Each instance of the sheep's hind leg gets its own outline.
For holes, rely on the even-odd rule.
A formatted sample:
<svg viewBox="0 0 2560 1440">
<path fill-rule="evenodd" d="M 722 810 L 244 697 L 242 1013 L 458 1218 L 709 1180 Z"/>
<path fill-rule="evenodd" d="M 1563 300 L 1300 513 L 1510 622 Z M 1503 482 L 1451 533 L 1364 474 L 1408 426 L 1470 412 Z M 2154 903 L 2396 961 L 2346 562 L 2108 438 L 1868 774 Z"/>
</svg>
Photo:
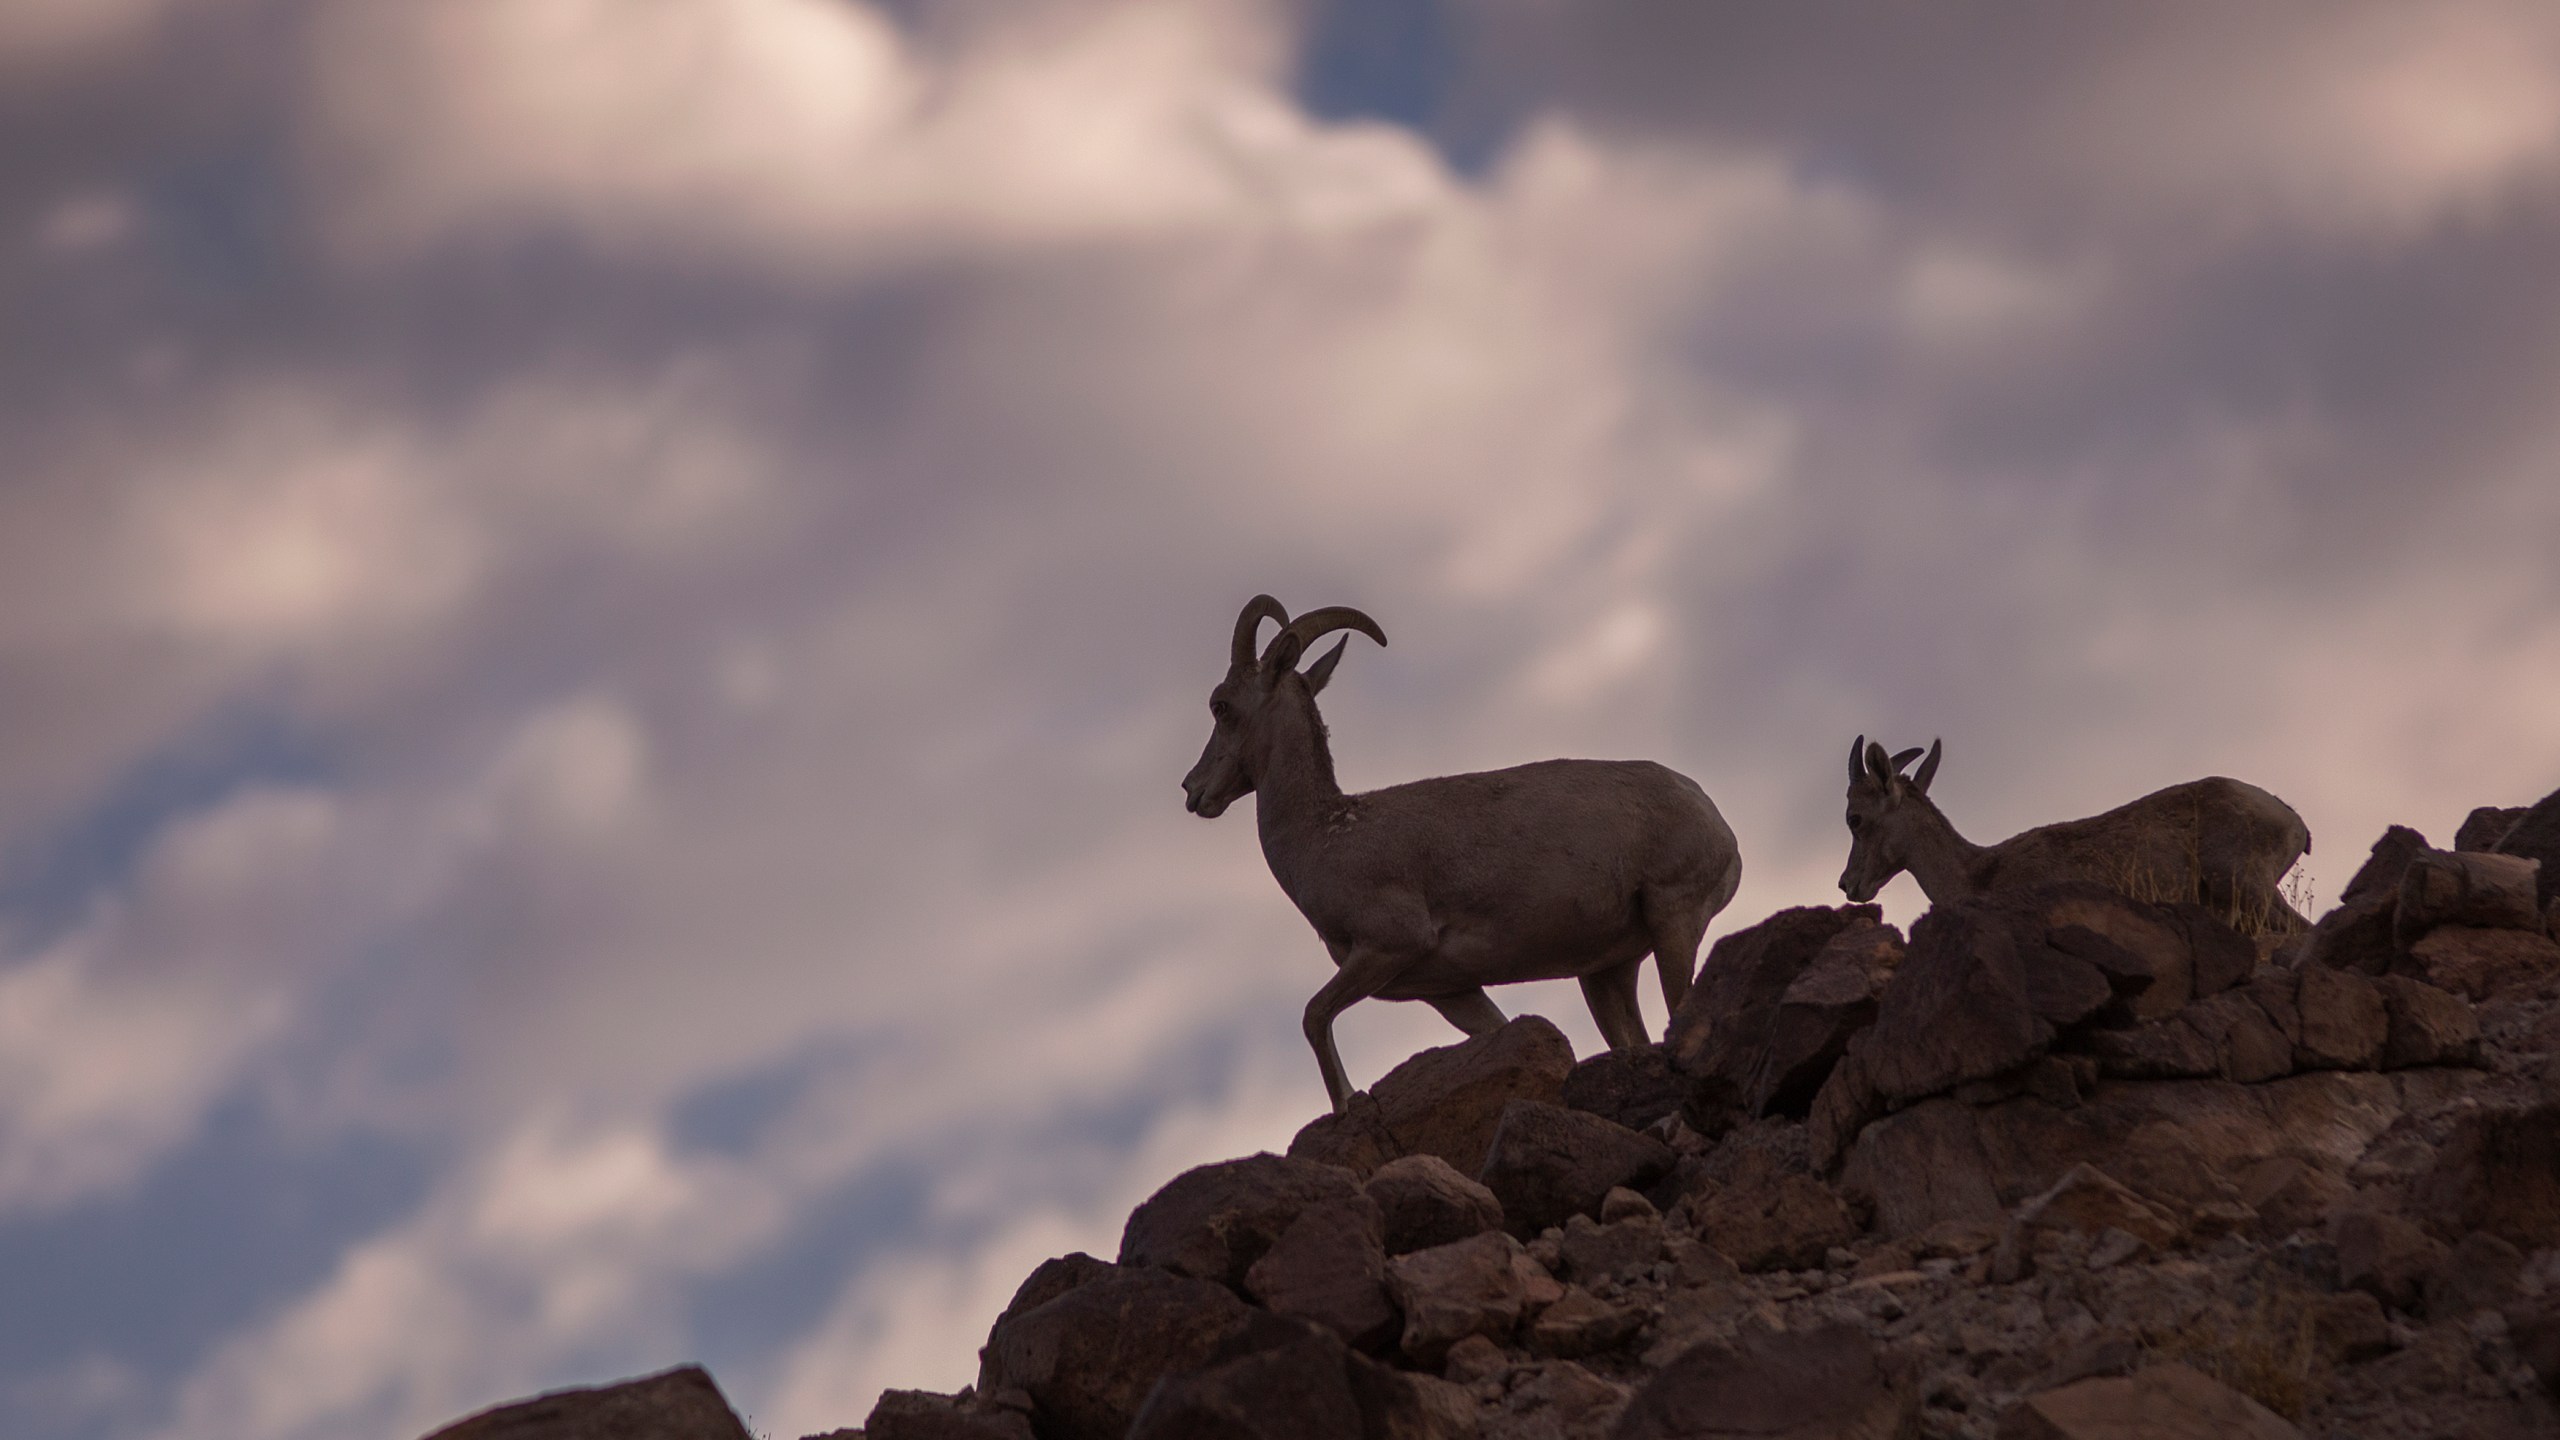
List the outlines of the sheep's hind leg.
<svg viewBox="0 0 2560 1440">
<path fill-rule="evenodd" d="M 1507 1023 L 1505 1015 L 1488 996 L 1481 986 L 1455 995 L 1427 997 L 1427 1002 L 1454 1026 L 1472 1038 L 1490 1033 Z"/>
<path fill-rule="evenodd" d="M 1636 994 L 1639 961 L 1633 961 L 1580 977 L 1580 983 L 1593 1017 L 1609 1046 L 1615 1050 L 1641 1049 L 1649 1043 Z"/>
</svg>

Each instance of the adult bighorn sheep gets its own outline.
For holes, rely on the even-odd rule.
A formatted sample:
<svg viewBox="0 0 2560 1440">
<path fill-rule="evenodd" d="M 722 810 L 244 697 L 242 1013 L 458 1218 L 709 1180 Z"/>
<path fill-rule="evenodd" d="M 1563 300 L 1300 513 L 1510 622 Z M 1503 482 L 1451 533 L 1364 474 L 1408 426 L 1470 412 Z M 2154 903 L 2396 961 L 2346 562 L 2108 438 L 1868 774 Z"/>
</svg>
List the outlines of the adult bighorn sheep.
<svg viewBox="0 0 2560 1440">
<path fill-rule="evenodd" d="M 1337 1114 L 1352 1094 L 1331 1034 L 1334 1017 L 1362 998 L 1422 1000 L 1471 1037 L 1505 1022 L 1485 985 L 1577 977 L 1602 1035 L 1618 1050 L 1647 1043 L 1636 992 L 1638 963 L 1653 954 L 1666 1004 L 1675 1011 L 1688 988 L 1706 924 L 1735 894 L 1741 867 L 1733 833 L 1699 785 L 1662 765 L 1641 761 L 1554 760 L 1484 773 L 1431 778 L 1349 797 L 1339 789 L 1316 700 L 1348 644 L 1347 636 L 1301 672 L 1296 665 L 1310 644 L 1334 630 L 1353 629 L 1384 646 L 1383 631 L 1359 610 L 1332 606 L 1292 619 L 1266 594 L 1247 603 L 1234 626 L 1229 671 L 1211 693 L 1212 735 L 1183 783 L 1190 812 L 1214 818 L 1245 793 L 1257 793 L 1260 843 L 1274 876 L 1326 945 L 1338 970 L 1307 1004 L 1303 1024 Z M 1254 643 L 1265 618 L 1282 627 L 1257 657 Z"/>
<path fill-rule="evenodd" d="M 1852 902 L 1868 902 L 1896 875 L 1908 869 L 1932 903 L 1952 903 L 1990 891 L 2028 888 L 2070 879 L 2095 881 L 2145 900 L 2198 900 L 2248 928 L 2289 933 L 2309 927 L 2279 891 L 2283 876 L 2311 846 L 2306 825 L 2290 806 L 2262 788 L 2216 776 L 2168 787 L 2099 815 L 2031 829 L 1987 848 L 1961 836 L 1927 794 L 1943 752 L 1935 741 L 1911 776 L 1900 771 L 1923 752 L 1915 748 L 1891 756 L 1861 735 L 1850 750 L 1847 820 L 1853 843 L 1839 886 Z"/>
</svg>

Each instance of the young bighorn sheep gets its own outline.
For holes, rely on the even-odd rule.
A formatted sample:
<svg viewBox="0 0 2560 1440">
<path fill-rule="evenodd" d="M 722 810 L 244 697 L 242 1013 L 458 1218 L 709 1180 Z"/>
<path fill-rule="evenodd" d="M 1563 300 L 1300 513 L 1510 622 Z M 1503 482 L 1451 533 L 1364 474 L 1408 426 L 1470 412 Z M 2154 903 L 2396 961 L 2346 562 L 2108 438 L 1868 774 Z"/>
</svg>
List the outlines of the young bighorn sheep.
<svg viewBox="0 0 2560 1440">
<path fill-rule="evenodd" d="M 1942 753 L 1934 741 L 1914 774 L 1900 773 L 1921 751 L 1915 748 L 1892 756 L 1860 736 L 1850 750 L 1847 822 L 1853 845 L 1839 885 L 1852 902 L 1868 902 L 1896 875 L 1908 869 L 1933 903 L 1950 903 L 1995 890 L 2024 889 L 2068 879 L 2092 880 L 2146 899 L 2198 900 L 2250 928 L 2289 933 L 2309 926 L 2280 893 L 2281 878 L 2310 847 L 2308 830 L 2295 810 L 2269 792 L 2229 778 L 2212 777 L 2168 787 L 2096 816 L 2035 828 L 1985 848 L 1962 837 L 1927 795 Z"/>
<path fill-rule="evenodd" d="M 1687 991 L 1706 924 L 1734 896 L 1741 869 L 1734 834 L 1696 783 L 1651 761 L 1554 760 L 1492 772 L 1433 778 L 1348 797 L 1339 790 L 1316 700 L 1342 655 L 1347 637 L 1301 672 L 1295 667 L 1309 644 L 1334 630 L 1353 629 L 1384 646 L 1382 630 L 1359 610 L 1331 606 L 1292 620 L 1274 598 L 1257 595 L 1236 620 L 1227 674 L 1210 695 L 1214 730 L 1184 784 L 1189 811 L 1215 818 L 1240 796 L 1257 792 L 1260 843 L 1274 876 L 1326 944 L 1338 970 L 1307 1004 L 1303 1024 L 1337 1114 L 1352 1094 L 1331 1034 L 1335 1016 L 1362 998 L 1422 1000 L 1471 1037 L 1505 1022 L 1485 985 L 1577 977 L 1598 1027 L 1614 1049 L 1647 1043 L 1636 992 L 1638 963 L 1653 954 L 1666 1004 L 1675 1011 Z M 1257 658 L 1254 641 L 1265 618 L 1283 627 Z"/>
</svg>

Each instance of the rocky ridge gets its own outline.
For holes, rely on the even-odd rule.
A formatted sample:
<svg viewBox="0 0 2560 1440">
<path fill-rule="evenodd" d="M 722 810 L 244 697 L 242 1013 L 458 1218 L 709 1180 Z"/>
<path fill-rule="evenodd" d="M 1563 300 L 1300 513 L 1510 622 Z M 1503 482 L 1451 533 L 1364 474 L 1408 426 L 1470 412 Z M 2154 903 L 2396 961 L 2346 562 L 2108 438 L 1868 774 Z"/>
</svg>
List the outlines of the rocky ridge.
<svg viewBox="0 0 2560 1440">
<path fill-rule="evenodd" d="M 2397 826 L 2310 933 L 2251 939 L 2200 906 L 2147 904 L 2089 885 L 1931 909 L 1905 938 L 1873 906 L 1791 909 L 1718 941 L 1661 1047 L 1581 1060 L 1542 1018 L 1413 1057 L 1288 1148 L 1188 1171 L 1132 1212 L 1113 1260 L 1069 1254 L 1035 1269 L 990 1331 L 976 1384 L 956 1395 L 889 1391 L 862 1425 L 823 1440 L 1119 1440 L 1283 1436 L 1299 1440 L 1667 1440 L 1671 1437 L 2029 1440 L 2560 1436 L 2560 895 L 2560 794 L 2531 808 L 2476 811 L 2448 852 Z M 745 1434 L 698 1369 L 491 1410 L 429 1440 L 737 1440 Z"/>
</svg>

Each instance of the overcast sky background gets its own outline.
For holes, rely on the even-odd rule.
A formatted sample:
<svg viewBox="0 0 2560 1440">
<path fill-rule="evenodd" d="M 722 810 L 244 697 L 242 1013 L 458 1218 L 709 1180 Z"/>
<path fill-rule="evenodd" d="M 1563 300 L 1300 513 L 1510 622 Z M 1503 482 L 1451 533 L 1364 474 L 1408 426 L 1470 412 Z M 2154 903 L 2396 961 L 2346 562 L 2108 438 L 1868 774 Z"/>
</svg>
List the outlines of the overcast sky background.
<svg viewBox="0 0 2560 1440">
<path fill-rule="evenodd" d="M 402 1440 L 486 1403 L 702 1358 L 765 1435 L 859 1424 L 881 1386 L 956 1388 L 1011 1287 L 1048 1254 L 1112 1250 L 1126 1209 L 1185 1165 L 1280 1145 L 1324 1100 L 1296 1021 L 1327 962 L 1262 866 L 1247 806 L 1205 823 L 1179 803 L 1241 602 L 1363 606 L 1393 643 L 1355 641 L 1325 701 L 1349 787 L 1568 754 L 1658 757 L 1702 781 L 1741 836 L 1746 879 L 1717 936 L 1788 904 L 1835 902 L 1849 739 L 1948 743 L 1937 796 L 1978 840 L 2215 772 L 2267 785 L 2305 814 L 2324 903 L 2389 821 L 2444 840 L 2472 805 L 2532 801 L 2560 772 L 2560 8 L 2515 2 L 1850 6 L 1448 0 L 0 0 L 0 1430 L 16 1440 Z M 1420 1007 L 1363 1005 L 1341 1025 L 1355 1082 L 1455 1033 Z M 1497 995 L 1595 1045 L 1570 986 Z"/>
</svg>

